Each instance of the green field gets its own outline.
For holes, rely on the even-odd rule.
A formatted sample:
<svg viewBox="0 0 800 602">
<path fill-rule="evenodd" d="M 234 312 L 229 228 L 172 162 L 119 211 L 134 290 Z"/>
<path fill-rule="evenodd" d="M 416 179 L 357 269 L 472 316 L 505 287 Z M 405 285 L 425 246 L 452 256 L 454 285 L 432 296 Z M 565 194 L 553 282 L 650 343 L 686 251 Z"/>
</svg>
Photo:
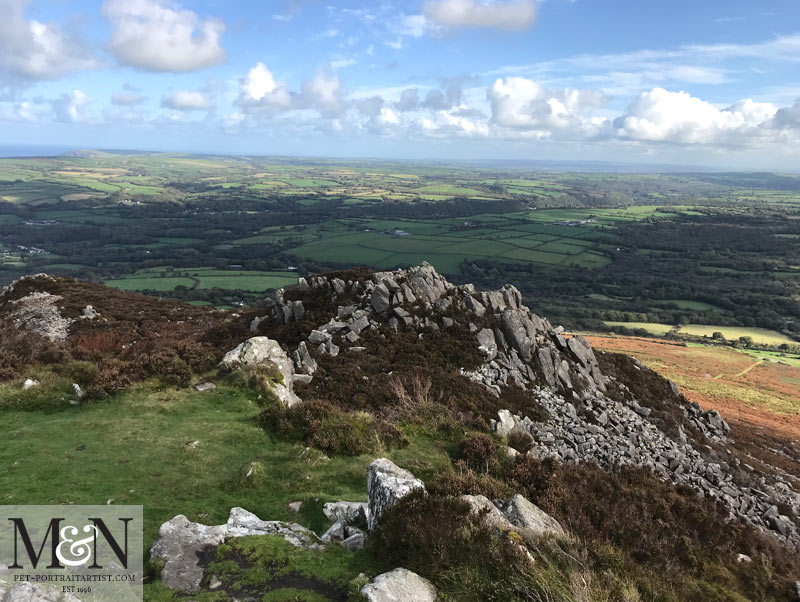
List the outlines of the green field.
<svg viewBox="0 0 800 602">
<path fill-rule="evenodd" d="M 792 344 L 796 342 L 786 336 L 774 331 L 761 328 L 714 326 L 690 324 L 681 326 L 679 332 L 685 334 L 696 336 L 711 337 L 714 332 L 721 332 L 726 339 L 731 340 L 736 340 L 742 337 L 751 337 L 755 343 L 769 345 L 779 345 L 785 343 Z"/>
<path fill-rule="evenodd" d="M 624 322 L 604 321 L 605 325 L 611 327 L 619 326 L 631 329 L 643 329 L 655 335 L 661 336 L 673 330 L 678 334 L 700 337 L 706 337 L 711 338 L 715 332 L 720 332 L 728 340 L 735 341 L 742 337 L 750 337 L 757 344 L 766 345 L 797 344 L 794 340 L 778 332 L 761 328 L 689 324 L 678 326 L 663 324 L 643 322 Z"/>
<path fill-rule="evenodd" d="M 646 330 L 652 334 L 661 336 L 676 328 L 674 325 L 641 322 L 623 322 L 605 321 L 604 324 L 612 328 L 616 326 L 631 329 L 641 329 Z"/>
<path fill-rule="evenodd" d="M 280 288 L 297 282 L 297 274 L 293 272 L 269 272 L 220 270 L 207 267 L 183 268 L 162 267 L 143 269 L 121 278 L 106 281 L 107 285 L 126 291 L 140 291 L 151 290 L 163 292 L 173 291 L 178 286 L 200 289 L 208 289 L 217 288 L 227 290 L 236 290 L 258 292 Z"/>
</svg>

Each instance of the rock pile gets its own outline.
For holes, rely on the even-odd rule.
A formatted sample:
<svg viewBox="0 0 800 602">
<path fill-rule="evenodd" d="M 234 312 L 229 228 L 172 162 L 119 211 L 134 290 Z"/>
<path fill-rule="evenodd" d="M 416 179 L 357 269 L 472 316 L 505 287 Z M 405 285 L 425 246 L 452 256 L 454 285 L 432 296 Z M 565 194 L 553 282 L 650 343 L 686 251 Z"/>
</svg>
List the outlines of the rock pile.
<svg viewBox="0 0 800 602">
<path fill-rule="evenodd" d="M 669 437 L 648 420 L 649 412 L 639 406 L 629 406 L 598 395 L 583 400 L 577 405 L 551 390 L 536 388 L 531 392 L 539 404 L 547 410 L 552 418 L 542 424 L 522 416 L 513 416 L 507 411 L 501 411 L 493 425 L 496 432 L 506 435 L 519 427 L 533 437 L 533 447 L 528 453 L 536 457 L 553 457 L 561 461 L 591 461 L 606 469 L 619 465 L 633 465 L 647 468 L 663 479 L 694 488 L 701 495 L 717 499 L 724 503 L 732 515 L 743 519 L 761 528 L 771 530 L 781 539 L 796 546 L 800 545 L 800 533 L 792 519 L 778 511 L 779 506 L 792 508 L 796 516 L 800 515 L 800 495 L 794 492 L 789 484 L 774 480 L 769 481 L 762 475 L 752 475 L 752 483 L 746 485 L 738 482 L 716 462 L 709 461 L 686 440 L 677 441 Z"/>
<path fill-rule="evenodd" d="M 515 427 L 533 436 L 535 455 L 573 462 L 592 461 L 607 469 L 622 463 L 645 467 L 664 479 L 692 487 L 701 495 L 718 499 L 728 507 L 732 515 L 769 530 L 790 544 L 800 546 L 797 520 L 778 510 L 790 508 L 794 517 L 800 517 L 800 497 L 789 482 L 761 475 L 742 464 L 737 472 L 750 475 L 735 481 L 728 469 L 717 461 L 706 459 L 707 451 L 692 445 L 685 429 L 694 429 L 710 443 L 725 444 L 731 428 L 716 410 L 707 411 L 685 399 L 671 382 L 673 394 L 686 420 L 675 436 L 661 431 L 651 417 L 652 410 L 639 404 L 626 385 L 604 374 L 588 341 L 583 336 L 566 337 L 562 327 L 555 327 L 523 305 L 520 291 L 509 285 L 495 291 L 477 291 L 473 285 L 454 286 L 434 270 L 429 263 L 407 269 L 375 273 L 365 280 L 350 280 L 324 275 L 299 280 L 299 292 L 327 295 L 337 311 L 315 327 L 292 355 L 298 373 L 313 374 L 317 368 L 314 353 L 336 355 L 343 349 L 359 350 L 364 331 L 384 329 L 414 329 L 423 337 L 425 331 L 452 327 L 457 318 L 475 335 L 474 343 L 485 359 L 479 368 L 461 373 L 497 396 L 509 384 L 532 390 L 534 398 L 552 417 L 543 424 L 522 417 L 498 416 L 496 432 L 507 436 Z M 307 316 L 302 299 L 287 300 L 287 291 L 279 291 L 271 311 L 271 318 L 287 324 Z M 623 401 L 609 397 L 610 385 L 626 394 Z"/>
<path fill-rule="evenodd" d="M 486 364 L 478 371 L 464 375 L 481 383 L 498 395 L 503 387 L 511 383 L 523 386 L 530 382 L 540 382 L 556 389 L 581 397 L 606 389 L 606 382 L 590 345 L 583 337 L 565 338 L 561 328 L 553 328 L 547 320 L 536 315 L 523 305 L 521 293 L 510 284 L 497 291 L 476 292 L 474 285 L 456 286 L 450 283 L 428 263 L 402 270 L 374 273 L 368 281 L 344 280 L 338 277 L 318 276 L 299 279 L 298 290 L 327 292 L 334 303 L 339 299 L 346 300 L 327 321 L 318 325 L 292 355 L 298 372 L 311 375 L 317 367 L 309 351 L 309 344 L 316 352 L 337 355 L 343 347 L 357 348 L 364 330 L 377 330 L 383 323 L 395 330 L 404 327 L 418 330 L 447 328 L 453 325 L 453 319 L 445 314 L 456 309 L 470 318 L 469 327 L 475 333 L 480 348 L 486 357 Z M 286 300 L 287 292 L 280 290 L 271 309 L 271 317 L 286 324 L 302 319 L 306 314 L 302 300 Z M 256 330 L 264 318 L 257 318 L 250 328 Z M 419 316 L 432 312 L 439 315 L 438 319 Z"/>
</svg>

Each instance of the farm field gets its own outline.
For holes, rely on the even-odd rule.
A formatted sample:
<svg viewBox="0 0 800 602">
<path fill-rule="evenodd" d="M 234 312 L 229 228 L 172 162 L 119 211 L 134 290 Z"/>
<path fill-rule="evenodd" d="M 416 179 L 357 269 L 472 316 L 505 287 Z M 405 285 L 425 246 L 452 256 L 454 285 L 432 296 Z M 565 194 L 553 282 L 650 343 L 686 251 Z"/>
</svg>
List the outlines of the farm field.
<svg viewBox="0 0 800 602">
<path fill-rule="evenodd" d="M 546 169 L 416 162 L 311 160 L 280 157 L 231 157 L 176 154 L 120 154 L 89 151 L 70 156 L 0 160 L 0 285 L 27 273 L 46 272 L 108 283 L 118 288 L 222 306 L 259 303 L 264 291 L 291 283 L 297 276 L 361 265 L 384 270 L 428 261 L 455 282 L 471 281 L 486 289 L 514 283 L 533 307 L 567 325 L 598 329 L 628 326 L 665 334 L 675 323 L 688 324 L 682 331 L 706 337 L 719 330 L 730 340 L 745 336 L 776 346 L 800 341 L 800 177 L 769 174 L 701 174 L 584 173 Z"/>
<path fill-rule="evenodd" d="M 130 291 L 173 291 L 179 286 L 196 289 L 209 289 L 240 290 L 254 292 L 263 292 L 296 283 L 298 274 L 291 272 L 266 272 L 231 270 L 221 270 L 200 267 L 202 268 L 148 268 L 121 278 L 107 280 L 105 284 L 121 290 Z"/>
<path fill-rule="evenodd" d="M 690 324 L 678 326 L 666 324 L 639 322 L 620 322 L 606 321 L 605 324 L 610 327 L 624 327 L 630 329 L 643 329 L 653 334 L 661 336 L 672 330 L 678 335 L 687 335 L 695 337 L 704 337 L 711 338 L 715 332 L 720 332 L 728 340 L 735 341 L 743 337 L 750 337 L 756 344 L 777 346 L 785 343 L 792 344 L 796 343 L 792 339 L 778 332 L 761 328 Z"/>
<path fill-rule="evenodd" d="M 797 394 L 800 372 L 797 356 L 771 358 L 762 360 L 748 352 L 724 347 L 701 345 L 691 345 L 631 337 L 613 337 L 598 335 L 588 335 L 591 344 L 598 349 L 634 355 L 644 364 L 677 383 L 684 394 L 704 407 L 718 409 L 728 421 L 770 429 L 792 439 L 800 439 L 800 399 Z"/>
</svg>

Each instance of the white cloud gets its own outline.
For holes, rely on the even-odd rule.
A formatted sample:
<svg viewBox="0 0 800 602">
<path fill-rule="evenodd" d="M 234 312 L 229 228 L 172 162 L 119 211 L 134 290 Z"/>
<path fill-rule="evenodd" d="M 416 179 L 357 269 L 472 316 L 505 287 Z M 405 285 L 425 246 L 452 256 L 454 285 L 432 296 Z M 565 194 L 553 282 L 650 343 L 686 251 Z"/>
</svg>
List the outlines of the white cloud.
<svg viewBox="0 0 800 602">
<path fill-rule="evenodd" d="M 303 83 L 303 97 L 307 105 L 317 109 L 324 113 L 334 114 L 342 112 L 345 107 L 342 84 L 337 76 L 328 72 L 323 69 L 318 69 L 313 78 Z"/>
<path fill-rule="evenodd" d="M 329 63 L 332 69 L 336 70 L 344 68 L 358 64 L 358 59 L 352 58 L 342 58 L 333 60 Z"/>
<path fill-rule="evenodd" d="M 551 90 L 544 87 L 532 80 L 521 77 L 511 77 L 503 79 L 497 79 L 487 92 L 487 97 L 491 105 L 493 125 L 506 130 L 508 135 L 517 135 L 523 137 L 546 138 L 558 133 L 573 137 L 582 137 L 596 135 L 606 124 L 606 120 L 592 113 L 604 105 L 605 97 L 601 92 L 594 90 L 575 90 L 571 89 Z"/>
<path fill-rule="evenodd" d="M 492 28 L 506 30 L 524 30 L 531 27 L 536 17 L 536 0 L 513 0 L 502 2 L 471 0 L 434 0 L 426 3 L 424 9 L 425 16 L 432 21 L 443 26 L 451 28 Z"/>
<path fill-rule="evenodd" d="M 0 103 L 0 121 L 13 122 L 39 123 L 39 119 L 29 102 L 24 101 L 17 103 Z"/>
<path fill-rule="evenodd" d="M 751 100 L 744 100 L 722 109 L 685 92 L 671 92 L 661 88 L 655 88 L 651 91 L 640 94 L 614 123 L 620 137 L 643 141 L 688 144 L 717 144 L 744 145 L 753 143 L 767 134 L 772 127 L 777 108 L 770 103 L 758 103 Z"/>
<path fill-rule="evenodd" d="M 225 29 L 223 22 L 217 19 L 200 19 L 196 13 L 182 9 L 167 0 L 107 0 L 103 6 L 103 13 L 115 26 L 108 47 L 121 63 L 146 70 L 161 72 L 187 72 L 216 65 L 224 61 L 225 53 L 220 44 L 220 38 Z"/>
<path fill-rule="evenodd" d="M 0 72 L 5 71 L 13 78 L 22 80 L 37 79 L 53 79 L 74 71 L 96 67 L 96 60 L 81 42 L 66 34 L 58 24 L 27 20 L 24 13 L 31 0 L 0 0 Z"/>
<path fill-rule="evenodd" d="M 111 97 L 111 104 L 119 106 L 134 106 L 140 104 L 146 100 L 146 97 L 136 92 L 130 91 L 124 91 L 122 92 L 113 93 Z"/>
<path fill-rule="evenodd" d="M 94 121 L 95 117 L 89 112 L 88 107 L 94 100 L 80 90 L 77 89 L 72 92 L 62 94 L 60 98 L 50 101 L 51 106 L 54 112 L 56 121 L 71 123 L 86 123 Z"/>
<path fill-rule="evenodd" d="M 243 107 L 254 108 L 289 108 L 292 104 L 292 96 L 286 85 L 276 81 L 274 77 L 265 64 L 260 62 L 249 70 L 247 76 L 240 81 L 240 91 L 238 103 Z"/>
<path fill-rule="evenodd" d="M 183 111 L 208 110 L 211 106 L 211 104 L 206 96 L 201 91 L 193 91 L 179 90 L 168 96 L 163 97 L 161 103 L 161 107 Z"/>
</svg>

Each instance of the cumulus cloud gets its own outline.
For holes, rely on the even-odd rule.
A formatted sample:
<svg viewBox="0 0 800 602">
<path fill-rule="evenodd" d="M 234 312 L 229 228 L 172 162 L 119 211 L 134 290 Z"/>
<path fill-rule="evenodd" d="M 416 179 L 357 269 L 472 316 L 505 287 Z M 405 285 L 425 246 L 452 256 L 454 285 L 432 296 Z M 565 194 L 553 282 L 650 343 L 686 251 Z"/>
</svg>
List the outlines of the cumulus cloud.
<svg viewBox="0 0 800 602">
<path fill-rule="evenodd" d="M 318 109 L 321 113 L 332 114 L 340 113 L 345 109 L 344 93 L 342 85 L 338 77 L 324 69 L 318 69 L 311 80 L 304 82 L 302 88 L 303 94 L 303 98 L 307 106 Z"/>
<path fill-rule="evenodd" d="M 96 67 L 96 61 L 83 44 L 73 36 L 68 35 L 58 24 L 26 19 L 24 13 L 31 0 L 0 0 L 0 66 L 0 70 L 19 80 L 54 79 L 73 71 Z"/>
<path fill-rule="evenodd" d="M 402 90 L 399 101 L 395 105 L 396 110 L 403 112 L 418 110 L 417 109 L 420 105 L 418 88 L 413 88 Z"/>
<path fill-rule="evenodd" d="M 247 75 L 240 82 L 240 91 L 237 103 L 241 106 L 248 109 L 269 108 L 289 108 L 292 104 L 292 95 L 286 85 L 276 81 L 273 75 L 264 63 L 259 62 L 256 66 L 250 69 Z"/>
<path fill-rule="evenodd" d="M 168 96 L 163 97 L 161 103 L 161 107 L 183 111 L 208 110 L 211 106 L 211 104 L 206 96 L 201 91 L 195 91 L 179 90 Z"/>
<path fill-rule="evenodd" d="M 774 126 L 777 108 L 770 103 L 760 103 L 749 100 L 744 100 L 722 109 L 685 92 L 673 92 L 657 87 L 638 96 L 629 106 L 624 114 L 615 120 L 614 124 L 620 137 L 636 140 L 655 142 L 669 142 L 685 144 L 724 144 L 741 145 L 754 142 Z"/>
<path fill-rule="evenodd" d="M 511 77 L 503 79 L 497 79 L 488 90 L 487 97 L 491 105 L 492 123 L 500 128 L 507 130 L 510 135 L 518 135 L 523 137 L 546 138 L 558 133 L 569 136 L 578 137 L 596 135 L 606 124 L 606 120 L 592 112 L 604 105 L 606 98 L 601 92 L 594 90 L 576 90 L 570 89 L 550 90 L 527 78 L 519 77 Z"/>
<path fill-rule="evenodd" d="M 121 63 L 138 68 L 159 72 L 187 72 L 216 65 L 224 61 L 225 53 L 220 44 L 220 39 L 225 29 L 223 22 L 217 19 L 201 19 L 195 12 L 181 9 L 167 0 L 107 0 L 103 6 L 103 14 L 115 26 L 108 47 Z"/>
<path fill-rule="evenodd" d="M 95 120 L 94 115 L 90 113 L 88 106 L 95 101 L 80 90 L 76 89 L 70 93 L 64 93 L 57 99 L 49 101 L 55 115 L 55 120 L 60 122 L 71 123 L 87 123 Z"/>
<path fill-rule="evenodd" d="M 426 3 L 424 9 L 425 16 L 433 22 L 442 26 L 450 28 L 491 28 L 505 30 L 524 30 L 531 27 L 536 17 L 536 0 L 513 0 L 502 2 L 471 0 L 434 0 Z"/>
<path fill-rule="evenodd" d="M 39 120 L 30 103 L 26 101 L 16 103 L 0 103 L 0 121 L 13 122 L 17 122 L 38 123 Z"/>
</svg>

